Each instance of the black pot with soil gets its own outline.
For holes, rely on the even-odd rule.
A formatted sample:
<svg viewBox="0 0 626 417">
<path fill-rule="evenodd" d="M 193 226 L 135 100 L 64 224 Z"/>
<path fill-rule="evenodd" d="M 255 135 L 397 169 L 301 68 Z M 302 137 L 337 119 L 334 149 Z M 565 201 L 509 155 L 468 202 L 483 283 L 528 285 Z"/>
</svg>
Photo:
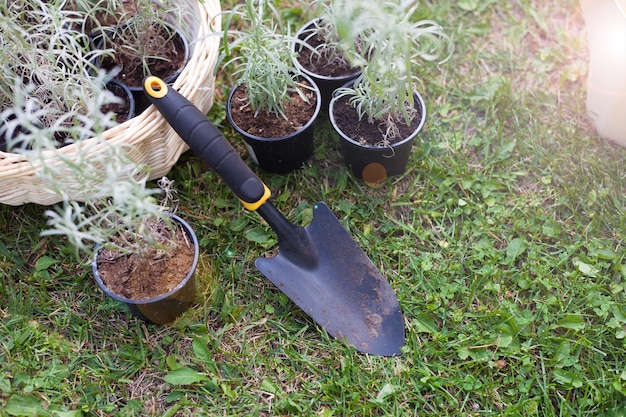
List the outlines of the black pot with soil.
<svg viewBox="0 0 626 417">
<path fill-rule="evenodd" d="M 109 111 L 115 113 L 115 120 L 120 124 L 134 117 L 135 113 L 135 100 L 133 95 L 129 88 L 124 84 L 116 80 L 110 80 L 104 88 L 120 99 L 120 103 L 113 103 L 107 104 L 101 108 L 102 113 L 106 113 Z"/>
<path fill-rule="evenodd" d="M 339 59 L 329 60 L 328 55 L 323 53 L 323 46 L 325 41 L 319 33 L 316 23 L 320 20 L 315 19 L 305 24 L 296 34 L 296 38 L 307 44 L 309 47 L 298 43 L 294 43 L 294 50 L 298 55 L 296 62 L 298 69 L 310 77 L 318 86 L 320 90 L 322 103 L 321 111 L 327 114 L 330 101 L 335 90 L 352 80 L 356 79 L 361 73 L 360 69 L 350 66 L 345 59 L 342 54 L 334 55 L 343 57 Z"/>
<path fill-rule="evenodd" d="M 101 107 L 102 113 L 113 112 L 114 118 L 118 123 L 122 123 L 134 117 L 135 113 L 135 100 L 133 94 L 127 86 L 115 80 L 111 80 L 103 87 L 121 100 L 118 102 L 109 103 Z M 13 141 L 12 146 L 12 151 L 17 151 L 25 147 L 23 142 L 15 139 L 22 133 L 26 133 L 26 128 L 19 126 L 12 131 L 8 127 L 5 123 L 0 130 L 0 151 L 7 152 L 9 144 L 9 138 Z M 58 131 L 58 135 L 54 138 L 58 148 L 65 146 L 73 140 L 67 140 L 67 136 Z M 26 148 L 31 148 L 27 143 Z"/>
<path fill-rule="evenodd" d="M 199 257 L 199 246 L 197 238 L 191 226 L 177 215 L 171 215 L 176 236 L 171 239 L 176 242 L 176 246 L 154 257 L 143 258 L 137 253 L 128 254 L 111 252 L 96 246 L 96 253 L 92 262 L 92 270 L 96 282 L 103 292 L 113 299 L 125 304 L 133 315 L 147 322 L 161 325 L 173 322 L 195 302 L 196 296 L 195 272 Z"/>
<path fill-rule="evenodd" d="M 270 173 L 285 174 L 302 167 L 305 162 L 312 156 L 314 149 L 314 125 L 321 108 L 321 95 L 318 87 L 306 74 L 300 74 L 303 80 L 310 87 L 303 90 L 309 102 L 305 102 L 294 92 L 290 101 L 286 104 L 285 109 L 286 118 L 262 110 L 256 115 L 247 103 L 247 99 L 245 95 L 245 86 L 236 86 L 232 88 L 227 101 L 226 112 L 228 121 L 242 137 L 249 154 L 253 161 L 263 170 Z"/>
<path fill-rule="evenodd" d="M 331 125 L 340 138 L 340 148 L 344 162 L 351 170 L 354 176 L 373 186 L 379 185 L 389 177 L 404 174 L 411 154 L 413 145 L 417 137 L 422 130 L 426 120 L 426 109 L 424 101 L 421 95 L 415 91 L 414 96 L 416 112 L 409 126 L 401 122 L 397 123 L 399 134 L 392 140 L 386 141 L 381 131 L 379 122 L 370 123 L 366 120 L 360 120 L 356 110 L 350 105 L 347 97 L 334 96 L 331 101 L 329 109 L 329 116 Z M 345 86 L 351 86 L 351 82 Z"/>
<path fill-rule="evenodd" d="M 190 50 L 188 41 L 182 32 L 167 24 L 160 22 L 147 25 L 142 25 L 142 29 L 134 26 L 138 23 L 131 19 L 114 30 L 92 36 L 94 47 L 100 49 L 113 49 L 114 55 L 104 57 L 98 62 L 98 66 L 115 74 L 115 78 L 120 82 L 128 86 L 135 99 L 135 113 L 139 114 L 150 105 L 143 92 L 142 82 L 146 75 L 153 75 L 163 79 L 166 83 L 171 84 L 176 80 L 189 60 Z"/>
</svg>

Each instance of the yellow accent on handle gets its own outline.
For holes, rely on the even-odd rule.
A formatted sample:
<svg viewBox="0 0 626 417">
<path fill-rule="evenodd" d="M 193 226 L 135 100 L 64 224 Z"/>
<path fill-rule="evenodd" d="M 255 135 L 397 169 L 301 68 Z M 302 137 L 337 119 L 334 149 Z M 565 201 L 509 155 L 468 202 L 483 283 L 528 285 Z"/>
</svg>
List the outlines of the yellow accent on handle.
<svg viewBox="0 0 626 417">
<path fill-rule="evenodd" d="M 163 98 L 168 92 L 168 87 L 166 83 L 161 79 L 157 77 L 153 76 L 148 76 L 144 81 L 144 88 L 147 94 L 154 98 Z"/>
<path fill-rule="evenodd" d="M 240 199 L 240 200 L 245 208 L 251 211 L 255 211 L 268 200 L 271 196 L 271 192 L 268 187 L 264 184 L 263 185 L 265 190 L 263 195 L 260 199 L 255 202 L 246 202 Z"/>
</svg>

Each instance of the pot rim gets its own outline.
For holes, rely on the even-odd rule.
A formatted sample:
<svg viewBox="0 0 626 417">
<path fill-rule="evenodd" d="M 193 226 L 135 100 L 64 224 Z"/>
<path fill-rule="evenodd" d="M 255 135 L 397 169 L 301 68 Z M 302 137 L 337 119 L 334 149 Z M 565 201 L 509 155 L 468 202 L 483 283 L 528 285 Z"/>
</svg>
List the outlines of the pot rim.
<svg viewBox="0 0 626 417">
<path fill-rule="evenodd" d="M 341 137 L 341 138 L 354 145 L 366 149 L 370 149 L 374 150 L 400 147 L 401 146 L 414 139 L 420 133 L 424 126 L 426 121 L 427 115 L 425 103 L 422 96 L 418 91 L 414 91 L 414 97 L 417 101 L 422 111 L 420 122 L 412 134 L 398 142 L 393 143 L 389 147 L 381 146 L 364 145 L 356 141 L 344 133 L 336 124 L 334 112 L 334 105 L 337 99 L 337 95 L 334 93 L 329 105 L 329 119 L 334 129 Z M 352 80 L 343 86 L 345 87 L 349 86 L 355 82 Z"/>
<path fill-rule="evenodd" d="M 123 297 L 111 291 L 103 282 L 97 267 L 97 259 L 100 249 L 100 244 L 96 245 L 95 252 L 92 262 L 92 272 L 97 283 L 103 292 L 110 297 L 120 302 L 138 305 L 154 303 L 168 298 L 183 288 L 193 276 L 197 267 L 199 256 L 199 243 L 196 235 L 192 227 L 184 220 L 175 214 L 169 214 L 172 220 L 180 224 L 191 239 L 194 247 L 194 258 L 191 267 L 185 276 L 178 285 L 168 292 L 149 299 L 136 300 Z"/>
<path fill-rule="evenodd" d="M 297 75 L 304 78 L 308 82 L 309 82 L 316 96 L 316 107 L 309 121 L 302 127 L 296 131 L 279 137 L 269 138 L 257 136 L 249 133 L 240 128 L 232 119 L 230 108 L 231 99 L 237 89 L 241 87 L 241 85 L 236 85 L 231 88 L 226 104 L 226 114 L 228 121 L 233 128 L 241 135 L 256 141 L 265 142 L 276 142 L 289 139 L 309 129 L 315 122 L 321 110 L 321 93 L 318 85 L 314 82 L 312 78 L 303 72 L 299 72 Z"/>
<path fill-rule="evenodd" d="M 107 82 L 107 85 L 112 84 L 120 87 L 125 93 L 129 103 L 129 109 L 127 117 L 127 121 L 131 119 L 135 116 L 135 109 L 136 101 L 129 87 L 123 82 L 114 78 Z"/>
</svg>

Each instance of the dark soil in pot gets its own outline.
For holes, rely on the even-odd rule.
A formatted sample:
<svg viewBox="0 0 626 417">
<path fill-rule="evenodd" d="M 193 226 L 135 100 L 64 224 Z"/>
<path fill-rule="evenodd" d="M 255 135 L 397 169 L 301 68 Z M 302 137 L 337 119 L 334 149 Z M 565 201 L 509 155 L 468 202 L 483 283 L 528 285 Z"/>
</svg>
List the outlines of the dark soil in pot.
<svg viewBox="0 0 626 417">
<path fill-rule="evenodd" d="M 106 84 L 105 88 L 123 101 L 120 103 L 109 103 L 101 107 L 101 111 L 105 114 L 109 111 L 115 113 L 115 119 L 118 123 L 122 123 L 135 116 L 135 100 L 130 90 L 124 85 L 114 80 Z M 67 134 L 63 132 L 58 132 L 54 139 L 58 148 L 65 146 L 70 143 L 73 143 L 73 140 L 68 140 Z M 8 144 L 6 136 L 7 132 L 3 130 L 0 134 L 0 151 L 6 152 Z M 19 128 L 13 133 L 13 137 L 15 137 L 27 129 Z M 22 145 L 14 143 L 13 146 L 14 149 L 19 149 Z"/>
<path fill-rule="evenodd" d="M 135 253 L 125 254 L 105 249 L 99 251 L 96 261 L 100 277 L 107 288 L 117 295 L 132 300 L 146 300 L 169 292 L 176 287 L 189 272 L 194 260 L 195 252 L 193 244 L 185 234 L 184 230 L 177 225 L 174 229 L 174 235 L 169 237 L 176 244 L 166 250 L 155 248 L 147 249 L 145 253 L 139 254 Z"/>
<path fill-rule="evenodd" d="M 154 24 L 148 27 L 147 32 L 141 33 L 143 53 L 151 75 L 157 76 L 168 82 L 172 82 L 180 72 L 188 59 L 188 47 L 180 32 L 172 32 L 173 29 Z M 114 57 L 105 57 L 100 63 L 100 67 L 111 70 L 117 67 L 119 71 L 116 77 L 131 89 L 141 89 L 143 80 L 146 75 L 142 59 L 133 53 L 123 53 L 124 47 L 118 31 L 108 36 L 111 39 L 104 44 L 112 42 L 116 44 Z M 128 42 L 135 41 L 131 38 Z M 128 24 L 133 24 L 130 20 Z"/>
<path fill-rule="evenodd" d="M 337 126 L 345 135 L 365 146 L 379 147 L 392 145 L 403 140 L 412 135 L 419 126 L 423 116 L 421 112 L 422 108 L 417 107 L 416 112 L 410 124 L 406 125 L 403 121 L 396 123 L 399 131 L 395 138 L 388 140 L 384 146 L 385 139 L 378 122 L 370 123 L 366 120 L 359 120 L 359 116 L 355 108 L 349 105 L 349 97 L 341 97 L 336 100 L 333 107 L 334 119 Z"/>
<path fill-rule="evenodd" d="M 81 30 L 91 37 L 97 37 L 97 29 L 104 27 L 114 27 L 119 23 L 121 19 L 125 17 L 126 19 L 130 18 L 136 14 L 138 7 L 135 0 L 124 0 L 121 5 L 121 8 L 117 9 L 115 13 L 111 13 L 107 11 L 102 11 L 93 13 L 93 9 L 90 14 L 91 19 L 84 22 L 84 24 Z M 75 3 L 74 0 L 67 5 L 68 10 L 80 10 Z"/>
<path fill-rule="evenodd" d="M 102 68 L 117 73 L 115 78 L 129 87 L 135 99 L 135 113 L 140 115 L 150 104 L 143 91 L 142 82 L 146 75 L 153 75 L 159 77 L 169 84 L 173 83 L 180 74 L 188 61 L 190 52 L 188 43 L 183 34 L 168 25 L 158 24 L 147 25 L 146 31 L 140 32 L 132 27 L 133 19 L 119 27 L 115 32 L 96 35 L 94 39 L 94 45 L 98 48 L 110 48 L 114 49 L 114 55 L 105 57 L 97 64 Z M 137 36 L 141 45 L 141 55 L 132 46 L 137 42 Z"/>
<path fill-rule="evenodd" d="M 315 122 L 319 114 L 321 106 L 320 92 L 315 83 L 306 74 L 300 74 L 300 82 L 311 87 L 301 90 L 308 100 L 303 100 L 298 93 L 294 92 L 283 110 L 287 118 L 261 110 L 258 115 L 250 108 L 248 99 L 245 95 L 245 86 L 237 86 L 231 89 L 227 102 L 226 114 L 228 121 L 241 136 L 252 160 L 264 171 L 277 174 L 285 174 L 302 167 L 307 160 L 312 156 L 314 149 L 314 134 Z"/>
<path fill-rule="evenodd" d="M 330 101 L 335 90 L 349 81 L 355 79 L 360 73 L 360 69 L 350 66 L 345 58 L 339 59 L 325 56 L 323 52 L 318 53 L 314 52 L 323 50 L 325 43 L 325 39 L 315 30 L 316 24 L 315 20 L 303 26 L 296 36 L 301 40 L 307 44 L 310 48 L 294 42 L 294 51 L 298 54 L 297 63 L 301 71 L 311 77 L 318 86 L 320 90 L 322 102 L 321 111 L 327 114 Z"/>
<path fill-rule="evenodd" d="M 316 109 L 316 96 L 315 92 L 306 89 L 302 90 L 308 99 L 308 103 L 302 100 L 296 92 L 290 93 L 290 99 L 285 106 L 284 111 L 286 118 L 261 110 L 256 117 L 254 110 L 249 106 L 249 102 L 246 96 L 245 86 L 240 86 L 233 94 L 230 104 L 230 110 L 233 121 L 239 128 L 253 135 L 265 138 L 279 138 L 297 131 L 305 126 L 310 121 L 314 114 Z"/>
<path fill-rule="evenodd" d="M 325 60 L 323 56 L 317 56 L 315 52 L 305 47 L 300 47 L 298 50 L 299 54 L 297 59 L 300 65 L 305 69 L 311 73 L 329 77 L 347 77 L 357 74 L 360 70 L 347 64 L 336 61 L 331 62 L 327 60 Z M 317 34 L 316 34 L 306 39 L 306 43 L 310 45 L 314 49 L 319 47 L 324 44 L 324 39 Z"/>
</svg>

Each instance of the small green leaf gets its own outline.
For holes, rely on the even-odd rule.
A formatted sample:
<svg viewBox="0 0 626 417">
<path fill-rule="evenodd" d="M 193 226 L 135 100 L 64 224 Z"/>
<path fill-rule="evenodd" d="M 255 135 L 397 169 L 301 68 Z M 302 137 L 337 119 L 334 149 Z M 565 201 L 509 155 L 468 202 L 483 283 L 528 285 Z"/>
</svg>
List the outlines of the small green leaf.
<svg viewBox="0 0 626 417">
<path fill-rule="evenodd" d="M 170 370 L 175 370 L 181 368 L 182 366 L 178 361 L 178 357 L 175 355 L 170 355 L 166 357 L 166 363 L 168 366 Z"/>
<path fill-rule="evenodd" d="M 616 259 L 617 256 L 615 252 L 609 249 L 599 249 L 593 253 L 600 259 L 605 260 L 612 260 Z"/>
<path fill-rule="evenodd" d="M 578 376 L 571 372 L 566 371 L 561 369 L 555 369 L 554 374 L 556 380 L 559 384 L 576 388 L 581 388 L 584 383 L 582 379 Z"/>
<path fill-rule="evenodd" d="M 568 341 L 564 341 L 559 344 L 556 350 L 553 358 L 556 366 L 560 368 L 571 366 L 575 364 L 579 360 L 574 356 L 572 356 L 571 351 L 571 343 Z"/>
<path fill-rule="evenodd" d="M 192 343 L 192 348 L 195 355 L 198 359 L 206 362 L 211 361 L 212 356 L 210 351 L 208 347 L 206 339 L 199 337 L 195 337 Z"/>
<path fill-rule="evenodd" d="M 513 238 L 509 243 L 506 250 L 507 257 L 511 263 L 520 255 L 526 250 L 527 246 L 525 239 L 521 238 Z"/>
<path fill-rule="evenodd" d="M 186 367 L 181 367 L 181 368 L 174 370 L 167 374 L 164 378 L 165 382 L 166 382 L 172 385 L 188 385 L 203 381 L 207 381 L 210 379 L 208 377 L 193 369 Z"/>
<path fill-rule="evenodd" d="M 356 205 L 352 202 L 348 200 L 340 200 L 337 205 L 338 210 L 344 213 L 348 216 L 351 214 L 355 206 Z"/>
<path fill-rule="evenodd" d="M 10 393 L 11 391 L 11 380 L 2 376 L 0 376 L 0 392 L 6 394 Z"/>
<path fill-rule="evenodd" d="M 374 400 L 371 401 L 377 404 L 383 404 L 386 398 L 396 392 L 396 388 L 392 385 L 388 383 L 381 388 L 381 389 Z"/>
<path fill-rule="evenodd" d="M 417 316 L 412 323 L 414 325 L 417 332 L 427 333 L 431 334 L 438 333 L 439 329 L 432 317 L 426 313 L 422 312 L 417 315 Z"/>
<path fill-rule="evenodd" d="M 569 329 L 577 330 L 578 331 L 583 330 L 586 326 L 584 319 L 579 315 L 571 314 L 566 316 L 560 320 L 556 323 L 555 327 L 561 327 Z"/>
<path fill-rule="evenodd" d="M 240 217 L 236 219 L 229 223 L 229 229 L 234 232 L 239 232 L 241 231 L 248 225 L 249 221 L 246 217 Z"/>
<path fill-rule="evenodd" d="M 8 416 L 34 416 L 43 414 L 43 408 L 40 400 L 32 396 L 18 395 L 12 395 L 6 403 L 4 410 Z"/>
<path fill-rule="evenodd" d="M 620 393 L 625 396 L 626 396 L 626 386 L 623 385 L 618 381 L 617 380 L 612 383 L 613 388 Z"/>
<path fill-rule="evenodd" d="M 247 231 L 245 235 L 247 239 L 251 241 L 262 245 L 268 242 L 272 236 L 268 231 L 262 228 L 258 227 Z"/>
<path fill-rule="evenodd" d="M 227 383 L 223 382 L 219 386 L 222 390 L 223 393 L 227 398 L 235 400 L 238 396 L 237 392 L 230 387 Z"/>
<path fill-rule="evenodd" d="M 430 271 L 432 270 L 434 265 L 432 260 L 429 258 L 424 258 L 420 263 L 421 269 L 424 271 Z"/>
<path fill-rule="evenodd" d="M 291 194 L 290 190 L 286 189 L 288 190 L 284 190 L 274 198 L 274 201 L 277 202 L 284 202 L 288 201 L 291 195 Z"/>
<path fill-rule="evenodd" d="M 557 237 L 558 235 L 558 225 L 554 222 L 550 220 L 548 220 L 543 224 L 542 228 L 543 234 L 549 237 Z"/>
<path fill-rule="evenodd" d="M 589 277 L 596 277 L 599 272 L 599 270 L 592 266 L 582 261 L 578 258 L 577 258 L 573 260 L 573 263 L 582 274 Z"/>
<path fill-rule="evenodd" d="M 501 144 L 498 148 L 498 157 L 501 159 L 508 159 L 515 148 L 516 144 L 517 143 L 513 140 L 509 140 Z"/>
<path fill-rule="evenodd" d="M 610 285 L 611 294 L 616 295 L 624 291 L 626 287 L 622 284 L 612 283 Z"/>
<path fill-rule="evenodd" d="M 510 346 L 514 339 L 515 334 L 511 327 L 508 324 L 504 323 L 499 326 L 499 333 L 497 338 L 495 342 L 499 348 L 504 348 Z"/>
<path fill-rule="evenodd" d="M 615 306 L 612 306 L 611 311 L 613 314 L 613 316 L 617 322 L 622 323 L 626 323 L 626 316 L 622 311 L 617 305 L 613 305 Z"/>
<path fill-rule="evenodd" d="M 58 261 L 50 257 L 46 256 L 41 256 L 43 257 L 38 258 L 36 262 L 35 263 L 35 270 L 38 271 L 42 271 L 46 270 L 51 266 L 58 262 Z"/>
<path fill-rule="evenodd" d="M 260 388 L 261 390 L 269 393 L 274 395 L 282 393 L 282 389 L 278 386 L 268 379 L 264 379 L 261 383 Z"/>
<path fill-rule="evenodd" d="M 475 11 L 478 7 L 478 1 L 476 0 L 462 0 L 458 2 L 458 5 L 462 10 L 467 11 Z"/>
<path fill-rule="evenodd" d="M 591 207 L 592 206 L 596 203 L 597 199 L 597 195 L 595 191 L 596 190 L 592 190 L 588 193 L 587 198 L 587 205 Z"/>
<path fill-rule="evenodd" d="M 466 346 L 460 347 L 457 353 L 460 359 L 463 360 L 467 359 L 470 355 L 469 348 Z"/>
</svg>

